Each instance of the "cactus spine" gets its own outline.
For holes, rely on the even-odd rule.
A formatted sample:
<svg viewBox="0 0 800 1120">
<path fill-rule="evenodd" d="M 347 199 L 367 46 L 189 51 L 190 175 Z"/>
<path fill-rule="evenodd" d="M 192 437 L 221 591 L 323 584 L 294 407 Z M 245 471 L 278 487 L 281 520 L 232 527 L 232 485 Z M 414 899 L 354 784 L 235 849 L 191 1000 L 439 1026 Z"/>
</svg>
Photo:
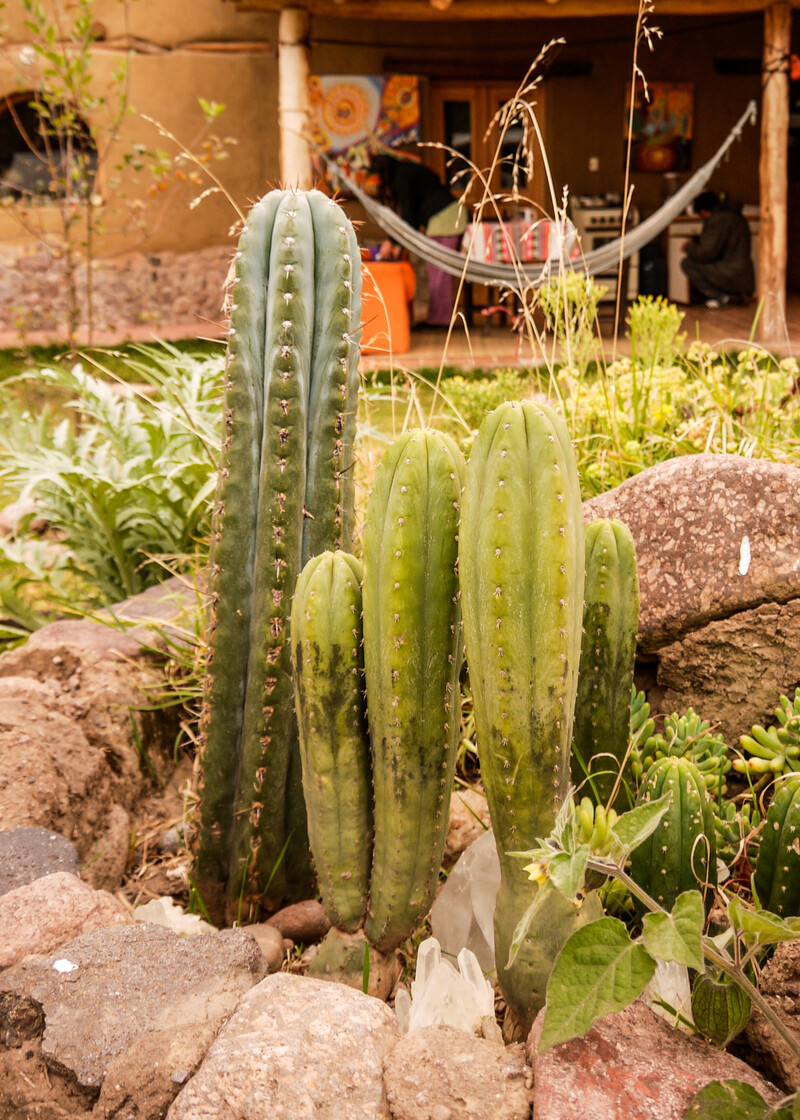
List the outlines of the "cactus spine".
<svg viewBox="0 0 800 1120">
<path fill-rule="evenodd" d="M 672 799 L 668 810 L 656 832 L 632 852 L 631 874 L 635 881 L 665 909 L 671 910 L 678 896 L 684 891 L 700 889 L 708 906 L 712 903 L 717 880 L 715 828 L 713 814 L 703 777 L 695 765 L 686 758 L 666 757 L 656 761 L 647 772 L 637 799 L 639 805 L 672 793 Z"/>
<path fill-rule="evenodd" d="M 558 806 L 566 794 L 581 637 L 584 567 L 584 529 L 577 471 L 565 424 L 548 407 L 528 402 L 508 402 L 487 416 L 473 445 L 463 502 L 459 558 L 466 644 L 482 774 L 490 808 L 501 869 L 501 882 L 495 914 L 495 943 L 500 985 L 507 1002 L 521 1019 L 529 1022 L 544 1000 L 546 982 L 556 954 L 574 927 L 575 907 L 560 895 L 546 919 L 547 928 L 532 929 L 511 970 L 505 968 L 514 931 L 530 901 L 531 884 L 521 862 L 509 853 L 531 849 L 552 830 Z"/>
<path fill-rule="evenodd" d="M 297 583 L 291 615 L 292 665 L 296 693 L 305 802 L 308 812 L 309 834 L 323 904 L 333 926 L 350 933 L 360 927 L 366 907 L 371 855 L 372 799 L 370 754 L 362 701 L 363 680 L 361 563 L 342 551 L 314 556 L 306 565 Z"/>
<path fill-rule="evenodd" d="M 776 792 L 767 812 L 765 825 L 761 838 L 755 872 L 755 887 L 761 906 L 783 917 L 800 916 L 800 775 L 792 774 L 781 780 L 776 787 Z"/>
<path fill-rule="evenodd" d="M 204 717 L 203 779 L 197 864 L 198 888 L 215 916 L 221 916 L 221 893 L 227 884 L 229 915 L 236 913 L 241 892 L 254 904 L 272 878 L 271 894 L 278 900 L 284 893 L 282 855 L 288 832 L 302 833 L 302 821 L 286 822 L 287 776 L 296 741 L 288 642 L 290 604 L 303 553 L 342 542 L 352 523 L 352 495 L 343 480 L 349 468 L 355 423 L 353 401 L 357 386 L 357 348 L 351 341 L 360 319 L 360 257 L 353 230 L 336 205 L 320 194 L 276 191 L 254 206 L 240 239 L 233 288 L 223 440 L 212 565 L 211 653 Z M 306 530 L 304 518 L 314 518 L 314 531 Z"/>
<path fill-rule="evenodd" d="M 631 701 L 639 610 L 639 586 L 634 542 L 629 530 L 622 522 L 597 519 L 586 527 L 586 574 L 585 579 L 582 646 L 575 716 L 572 769 L 573 782 L 578 786 L 584 785 L 587 770 L 591 779 L 583 788 L 599 803 L 608 803 L 624 765 L 629 741 Z M 618 807 L 624 803 L 624 791 L 620 780 L 614 802 Z"/>
<path fill-rule="evenodd" d="M 465 470 L 463 456 L 450 437 L 430 430 L 407 432 L 390 447 L 378 469 L 368 504 L 363 541 L 364 582 L 363 595 L 366 688 L 373 764 L 375 834 L 369 912 L 365 929 L 368 940 L 384 953 L 400 944 L 427 912 L 432 901 L 444 846 L 460 721 L 459 673 L 463 657 L 457 567 L 460 502 Z"/>
</svg>

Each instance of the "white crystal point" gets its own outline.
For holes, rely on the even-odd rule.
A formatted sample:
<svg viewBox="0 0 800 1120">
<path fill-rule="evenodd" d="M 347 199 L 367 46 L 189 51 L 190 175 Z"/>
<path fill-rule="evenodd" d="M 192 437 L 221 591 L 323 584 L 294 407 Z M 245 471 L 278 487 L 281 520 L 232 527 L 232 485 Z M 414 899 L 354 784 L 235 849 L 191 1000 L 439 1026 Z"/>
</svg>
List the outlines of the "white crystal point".
<svg viewBox="0 0 800 1120">
<path fill-rule="evenodd" d="M 423 991 L 435 970 L 441 963 L 441 950 L 440 943 L 435 937 L 431 937 L 421 943 L 418 950 L 415 978 L 411 985 L 411 999 L 416 999 Z"/>
<path fill-rule="evenodd" d="M 482 1018 L 472 986 L 466 982 L 449 962 L 441 961 L 429 975 L 421 995 L 413 998 L 410 1019 L 410 1030 L 417 1030 L 427 1026 L 448 1026 L 474 1034 L 481 1033 Z"/>
<path fill-rule="evenodd" d="M 693 1023 L 690 987 L 687 967 L 673 962 L 666 962 L 658 958 L 654 975 L 642 994 L 643 1001 L 655 1013 L 665 1019 L 672 1025 L 691 1033 L 690 1029 L 676 1019 L 675 1015 L 659 1004 L 659 1000 L 673 1008 L 679 1015 Z"/>
<path fill-rule="evenodd" d="M 403 989 L 398 990 L 394 1005 L 401 1030 L 411 1031 L 430 1026 L 448 1026 L 502 1043 L 494 1017 L 494 998 L 491 984 L 486 980 L 473 953 L 463 949 L 458 958 L 460 970 L 442 958 L 440 946 L 436 938 L 429 938 L 419 946 L 415 981 L 412 982 L 410 995 Z"/>
<path fill-rule="evenodd" d="M 494 1015 L 494 995 L 491 983 L 484 976 L 476 957 L 470 950 L 465 948 L 459 954 L 457 959 L 460 973 L 465 982 L 471 986 L 475 995 L 475 999 L 482 1016 L 489 1015 Z"/>
<path fill-rule="evenodd" d="M 486 973 L 495 969 L 493 923 L 495 903 L 500 880 L 499 862 L 492 831 L 488 830 L 466 849 L 457 861 L 431 910 L 431 924 L 434 935 L 447 955 L 455 958 L 464 947 L 474 953 L 482 970 Z"/>
<path fill-rule="evenodd" d="M 397 991 L 395 998 L 395 1011 L 400 1029 L 404 1033 L 408 1033 L 410 1026 L 410 1020 L 412 1003 L 410 994 L 406 989 L 401 987 Z"/>
</svg>

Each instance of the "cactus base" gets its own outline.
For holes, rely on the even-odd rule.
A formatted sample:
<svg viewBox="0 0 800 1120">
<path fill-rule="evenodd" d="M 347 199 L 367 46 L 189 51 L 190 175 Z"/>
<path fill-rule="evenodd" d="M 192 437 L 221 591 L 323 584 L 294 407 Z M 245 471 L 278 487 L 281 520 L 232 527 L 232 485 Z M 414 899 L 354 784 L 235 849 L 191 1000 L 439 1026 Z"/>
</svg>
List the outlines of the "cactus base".
<svg viewBox="0 0 800 1120">
<path fill-rule="evenodd" d="M 345 933 L 333 927 L 321 943 L 317 954 L 310 963 L 308 974 L 318 979 L 334 981 L 364 991 L 364 966 L 365 950 L 369 955 L 367 994 L 385 1001 L 389 999 L 401 975 L 401 966 L 396 952 L 383 953 L 368 944 L 362 930 L 352 934 Z"/>
</svg>

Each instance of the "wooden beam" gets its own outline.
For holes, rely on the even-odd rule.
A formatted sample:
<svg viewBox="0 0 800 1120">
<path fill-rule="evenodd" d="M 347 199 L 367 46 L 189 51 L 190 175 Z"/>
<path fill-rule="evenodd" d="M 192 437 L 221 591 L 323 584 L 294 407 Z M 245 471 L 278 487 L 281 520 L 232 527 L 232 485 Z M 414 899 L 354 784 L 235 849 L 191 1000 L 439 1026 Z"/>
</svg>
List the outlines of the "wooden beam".
<svg viewBox="0 0 800 1120">
<path fill-rule="evenodd" d="M 443 21 L 503 20 L 619 16 L 637 16 L 639 0 L 454 0 L 445 7 L 435 5 L 429 0 L 306 0 L 310 15 L 368 20 Z M 657 16 L 739 14 L 762 11 L 770 6 L 772 0 L 657 0 Z M 285 0 L 233 0 L 241 11 L 279 11 L 284 7 Z M 795 8 L 800 8 L 800 0 L 786 0 Z"/>
<path fill-rule="evenodd" d="M 278 104 L 281 180 L 285 187 L 309 188 L 312 184 L 312 166 L 307 137 L 309 106 L 308 91 L 310 67 L 309 39 L 310 19 L 307 9 L 298 7 L 284 7 L 281 12 L 279 21 L 278 78 Z"/>
<path fill-rule="evenodd" d="M 785 332 L 787 250 L 788 144 L 790 99 L 789 94 L 789 58 L 791 50 L 792 9 L 788 0 L 778 0 L 764 11 L 763 82 L 761 117 L 761 146 L 759 168 L 760 196 L 759 271 L 758 295 L 762 303 L 759 331 L 761 340 L 768 343 L 780 340 Z"/>
</svg>

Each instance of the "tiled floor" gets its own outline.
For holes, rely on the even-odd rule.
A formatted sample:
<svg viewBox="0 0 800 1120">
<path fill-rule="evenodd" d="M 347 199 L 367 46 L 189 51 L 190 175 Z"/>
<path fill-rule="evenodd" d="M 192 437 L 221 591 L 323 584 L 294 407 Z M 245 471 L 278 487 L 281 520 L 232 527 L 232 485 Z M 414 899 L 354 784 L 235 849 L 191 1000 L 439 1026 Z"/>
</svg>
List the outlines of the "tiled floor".
<svg viewBox="0 0 800 1120">
<path fill-rule="evenodd" d="M 394 355 L 394 366 L 416 369 L 427 367 L 438 368 L 441 362 L 467 368 L 482 368 L 543 362 L 546 358 L 538 349 L 535 355 L 527 341 L 520 343 L 516 334 L 507 326 L 499 324 L 497 315 L 488 331 L 480 326 L 473 326 L 468 335 L 462 321 L 453 328 L 448 340 L 446 331 L 412 330 L 410 352 Z M 713 311 L 701 306 L 682 307 L 685 317 L 682 326 L 689 341 L 696 339 L 730 351 L 743 348 L 754 335 L 754 322 L 758 309 L 756 303 L 743 307 L 726 307 Z M 789 296 L 783 340 L 769 348 L 781 356 L 791 355 L 800 358 L 800 294 Z M 605 357 L 630 355 L 630 344 L 624 336 L 624 324 L 614 347 L 612 318 L 603 314 L 600 330 Z M 369 370 L 390 366 L 390 355 L 373 353 L 362 357 L 362 368 Z"/>
</svg>

